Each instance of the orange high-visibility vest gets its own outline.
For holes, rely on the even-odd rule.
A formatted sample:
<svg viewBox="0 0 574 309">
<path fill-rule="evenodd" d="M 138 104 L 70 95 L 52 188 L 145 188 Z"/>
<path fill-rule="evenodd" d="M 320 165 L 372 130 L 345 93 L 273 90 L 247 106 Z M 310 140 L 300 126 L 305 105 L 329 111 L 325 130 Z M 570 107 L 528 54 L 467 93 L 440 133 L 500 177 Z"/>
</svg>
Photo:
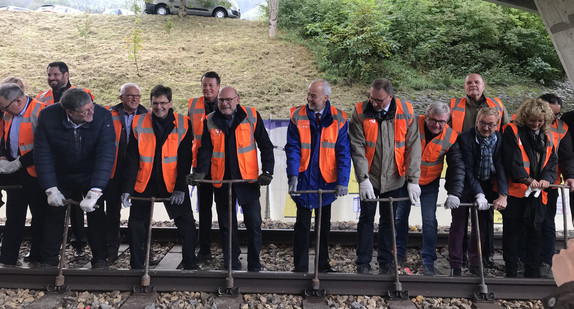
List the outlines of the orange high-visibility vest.
<svg viewBox="0 0 574 309">
<path fill-rule="evenodd" d="M 35 99 L 42 103 L 47 104 L 45 105 L 50 105 L 54 104 L 53 90 L 51 88 L 50 90 L 43 92 L 39 93 L 36 97 Z M 92 95 L 90 90 L 85 88 L 86 89 L 82 89 L 87 92 L 92 98 L 92 100 L 94 100 L 94 96 Z M 76 88 L 72 86 L 68 89 Z"/>
<path fill-rule="evenodd" d="M 114 178 L 118 158 L 119 144 L 121 136 L 122 126 L 120 116 L 121 118 L 119 111 L 115 110 L 112 110 L 109 107 L 105 107 L 110 110 L 111 110 L 111 112 L 115 133 L 115 143 L 116 151 L 114 164 L 110 178 Z"/>
<path fill-rule="evenodd" d="M 241 106 L 247 115 L 235 130 L 235 134 L 237 149 L 237 156 L 240 173 L 243 179 L 257 179 L 259 170 L 258 163 L 256 145 L 254 134 L 255 128 L 257 124 L 257 113 L 254 107 L 248 108 Z M 207 129 L 210 133 L 213 148 L 211 162 L 211 170 L 212 180 L 223 180 L 225 169 L 225 133 L 214 124 L 213 119 L 214 113 L 210 113 L 207 117 Z M 220 188 L 223 184 L 213 184 L 213 187 Z"/>
<path fill-rule="evenodd" d="M 141 193 L 145 190 L 152 173 L 156 144 L 156 139 L 152 123 L 152 113 L 147 113 L 134 116 L 132 125 L 135 138 L 138 142 L 139 158 L 139 168 L 137 176 L 137 180 L 134 188 L 136 192 Z M 168 136 L 162 147 L 162 172 L 167 191 L 172 193 L 174 189 L 177 176 L 178 147 L 188 131 L 188 117 L 186 116 L 174 113 L 175 119 L 175 126 Z"/>
<path fill-rule="evenodd" d="M 530 175 L 530 162 L 526 152 L 521 141 L 518 131 L 517 126 L 513 123 L 507 124 L 513 131 L 516 137 L 518 145 L 520 149 L 522 156 L 524 170 Z M 515 183 L 508 177 L 509 191 L 509 195 L 520 198 L 523 198 L 526 191 L 528 187 L 524 184 L 519 183 Z M 544 167 L 547 163 L 552 152 L 552 142 L 549 142 L 546 148 L 546 152 L 545 159 L 543 166 Z M 545 205 L 547 202 L 547 192 L 542 190 L 542 201 Z M 550 137 L 546 134 L 548 139 L 550 140 Z"/>
<path fill-rule="evenodd" d="M 33 150 L 34 138 L 33 138 L 38 120 L 39 113 L 46 105 L 32 98 L 24 114 L 20 124 L 18 146 L 21 155 L 24 155 L 32 150 Z M 3 119 L 4 123 L 3 137 L 6 145 L 13 117 L 10 113 L 4 113 Z M 27 167 L 28 174 L 33 177 L 37 177 L 34 164 Z"/>
<path fill-rule="evenodd" d="M 345 125 L 347 118 L 346 113 L 331 106 L 331 111 L 334 121 L 329 127 L 323 127 L 321 130 L 321 136 L 319 158 L 319 165 L 322 177 L 328 183 L 334 183 L 337 179 L 337 174 L 336 155 L 335 148 L 339 130 Z M 299 172 L 303 172 L 307 170 L 311 156 L 311 133 L 308 115 L 307 116 L 306 105 L 291 108 L 291 122 L 296 125 L 299 133 L 301 153 Z"/>
<path fill-rule="evenodd" d="M 459 99 L 451 99 L 450 103 L 451 115 L 451 128 L 459 134 L 462 132 L 466 109 L 466 103 L 467 97 Z M 486 101 L 489 107 L 494 107 L 498 111 L 500 115 L 500 119 L 502 119 L 503 113 L 503 105 L 499 98 L 495 97 L 493 102 L 490 98 L 486 98 Z M 501 122 L 500 120 L 497 130 L 500 130 Z"/>
<path fill-rule="evenodd" d="M 560 119 L 556 119 L 552 124 L 551 128 L 550 129 L 550 134 L 551 138 L 550 140 L 555 149 L 555 153 L 558 154 L 558 150 L 560 142 L 560 141 L 568 131 L 568 125 L 561 120 Z M 561 175 L 560 170 L 557 165 L 557 175 L 556 179 L 555 184 L 560 184 L 561 182 Z"/>
<path fill-rule="evenodd" d="M 197 152 L 201 145 L 201 140 L 203 132 L 203 123 L 207 116 L 205 114 L 205 110 L 204 95 L 198 98 L 194 98 L 190 99 L 188 103 L 189 107 L 188 112 L 188 116 L 191 118 L 194 137 L 192 144 L 192 166 L 195 168 L 197 165 Z"/>
<path fill-rule="evenodd" d="M 442 132 L 431 140 L 429 144 L 426 144 L 424 124 L 425 116 L 421 115 L 418 120 L 419 131 L 420 135 L 422 153 L 421 158 L 421 175 L 419 181 L 419 185 L 427 185 L 441 175 L 444 163 L 444 157 L 448 151 L 456 141 L 458 135 L 450 126 L 446 125 Z"/>
<path fill-rule="evenodd" d="M 412 124 L 414 115 L 412 105 L 408 102 L 402 102 L 395 98 L 396 108 L 394 122 L 394 139 L 395 145 L 394 154 L 398 172 L 400 176 L 404 176 L 406 172 L 405 160 L 406 136 L 408 127 Z M 375 151 L 379 130 L 379 125 L 376 119 L 365 117 L 364 112 L 368 105 L 368 101 L 364 101 L 356 104 L 356 108 L 359 118 L 362 122 L 366 142 L 365 147 L 365 157 L 367 158 L 370 172 Z"/>
</svg>

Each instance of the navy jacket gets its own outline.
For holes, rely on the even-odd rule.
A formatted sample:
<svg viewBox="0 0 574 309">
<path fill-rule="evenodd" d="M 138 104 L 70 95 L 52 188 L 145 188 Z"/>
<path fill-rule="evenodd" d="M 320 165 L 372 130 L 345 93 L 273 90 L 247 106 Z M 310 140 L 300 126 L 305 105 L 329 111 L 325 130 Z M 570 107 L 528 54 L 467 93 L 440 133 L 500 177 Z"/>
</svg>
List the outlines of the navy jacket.
<svg viewBox="0 0 574 309">
<path fill-rule="evenodd" d="M 58 103 L 44 108 L 40 113 L 34 137 L 34 161 L 40 184 L 44 189 L 56 186 L 62 191 L 68 191 L 77 189 L 96 188 L 104 189 L 109 181 L 115 160 L 115 135 L 111 113 L 101 106 L 94 104 L 94 114 L 93 121 L 85 124 L 75 130 L 68 121 L 65 110 Z"/>
</svg>

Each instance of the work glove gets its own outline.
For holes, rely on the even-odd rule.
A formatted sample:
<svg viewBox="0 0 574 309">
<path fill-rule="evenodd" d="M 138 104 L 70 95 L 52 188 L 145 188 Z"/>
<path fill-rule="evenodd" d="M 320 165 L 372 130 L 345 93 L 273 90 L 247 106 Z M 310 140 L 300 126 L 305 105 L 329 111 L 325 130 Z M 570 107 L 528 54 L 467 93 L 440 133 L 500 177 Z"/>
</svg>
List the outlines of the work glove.
<svg viewBox="0 0 574 309">
<path fill-rule="evenodd" d="M 541 193 L 541 189 L 537 188 L 535 189 L 531 189 L 529 186 L 525 192 L 524 196 L 527 197 L 532 193 L 534 193 L 534 197 L 537 198 L 539 197 Z"/>
<path fill-rule="evenodd" d="M 173 191 L 173 192 L 170 198 L 170 203 L 173 205 L 181 205 L 184 201 L 185 196 L 185 192 L 179 191 Z"/>
<path fill-rule="evenodd" d="M 297 191 L 298 181 L 298 176 L 291 176 L 289 179 L 288 183 L 289 189 L 289 194 L 292 196 L 300 196 L 300 194 L 294 194 L 292 193 Z"/>
<path fill-rule="evenodd" d="M 458 208 L 460 204 L 460 200 L 457 196 L 451 195 L 449 194 L 444 204 L 444 208 L 447 209 L 456 209 Z"/>
<path fill-rule="evenodd" d="M 0 173 L 3 174 L 11 174 L 15 172 L 21 168 L 22 167 L 19 158 L 19 157 L 12 161 L 2 160 L 0 162 Z"/>
<path fill-rule="evenodd" d="M 273 177 L 271 174 L 267 173 L 263 173 L 259 175 L 258 179 L 258 183 L 263 186 L 265 186 L 269 185 L 273 178 Z"/>
<path fill-rule="evenodd" d="M 339 185 L 338 184 L 335 188 L 335 196 L 340 197 L 344 196 L 348 194 L 348 190 L 347 186 Z"/>
<path fill-rule="evenodd" d="M 372 184 L 369 179 L 367 179 L 360 183 L 359 184 L 359 192 L 360 198 L 361 200 L 370 199 L 374 199 L 376 198 Z"/>
<path fill-rule="evenodd" d="M 414 183 L 408 183 L 407 185 L 407 189 L 409 197 L 410 200 L 412 204 L 419 203 L 420 201 L 421 190 L 419 185 Z"/>
<path fill-rule="evenodd" d="M 132 204 L 130 200 L 129 199 L 130 194 L 128 193 L 122 193 L 120 198 L 121 202 L 121 205 L 122 209 L 131 207 Z"/>
<path fill-rule="evenodd" d="M 480 193 L 475 196 L 475 202 L 477 203 L 479 211 L 480 210 L 487 210 L 491 207 L 490 206 L 484 194 Z"/>
<path fill-rule="evenodd" d="M 91 190 L 90 190 L 82 200 L 80 203 L 80 208 L 84 211 L 88 213 L 94 211 L 96 207 L 95 206 L 99 198 L 102 194 L 103 193 Z"/>
<path fill-rule="evenodd" d="M 48 204 L 51 206 L 58 207 L 65 206 L 65 198 L 61 193 L 56 186 L 55 186 L 45 190 L 47 197 Z"/>
<path fill-rule="evenodd" d="M 195 186 L 199 185 L 199 180 L 203 180 L 205 178 L 206 174 L 207 173 L 193 173 L 191 174 L 186 176 L 186 180 L 189 185 Z"/>
</svg>

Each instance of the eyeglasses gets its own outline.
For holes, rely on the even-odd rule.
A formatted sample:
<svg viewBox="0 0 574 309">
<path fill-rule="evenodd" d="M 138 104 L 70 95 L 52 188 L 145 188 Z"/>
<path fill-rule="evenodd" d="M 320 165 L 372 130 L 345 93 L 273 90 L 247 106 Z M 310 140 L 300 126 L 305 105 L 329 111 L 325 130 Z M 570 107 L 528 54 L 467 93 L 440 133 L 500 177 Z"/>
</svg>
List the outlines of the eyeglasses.
<svg viewBox="0 0 574 309">
<path fill-rule="evenodd" d="M 139 95 L 129 94 L 127 94 L 121 95 L 128 98 L 138 99 L 141 98 L 141 95 L 137 94 Z"/>
<path fill-rule="evenodd" d="M 0 110 L 4 111 L 5 110 L 9 108 L 13 103 L 19 99 L 20 98 L 15 98 L 15 99 L 11 101 L 8 105 L 4 107 L 0 106 Z"/>
<path fill-rule="evenodd" d="M 561 117 L 562 113 L 560 112 L 558 113 L 554 113 L 554 117 L 557 119 Z"/>
<path fill-rule="evenodd" d="M 152 101 L 152 106 L 159 106 L 157 105 L 165 106 L 169 104 L 171 102 L 158 102 L 154 101 L 153 103 Z"/>
<path fill-rule="evenodd" d="M 85 115 L 84 116 L 94 112 L 94 103 L 92 103 L 90 107 L 85 110 L 81 111 L 79 111 L 75 110 L 75 112 L 81 115 Z"/>
<path fill-rule="evenodd" d="M 437 125 L 443 126 L 447 124 L 447 121 L 443 120 L 439 120 L 432 118 L 428 117 L 425 119 L 427 119 L 430 125 L 434 125 L 439 124 Z"/>
<path fill-rule="evenodd" d="M 230 103 L 236 98 L 238 97 L 236 95 L 235 97 L 229 98 L 218 98 L 218 102 L 221 103 Z"/>
<path fill-rule="evenodd" d="M 385 98 L 381 99 L 375 99 L 370 96 L 369 95 L 369 100 L 377 104 L 384 104 L 384 101 L 388 98 L 389 98 L 391 94 L 388 94 Z"/>
<path fill-rule="evenodd" d="M 498 124 L 498 122 L 494 123 L 488 123 L 481 120 L 478 122 L 479 126 L 485 127 L 489 127 L 487 128 L 491 129 L 495 128 Z"/>
</svg>

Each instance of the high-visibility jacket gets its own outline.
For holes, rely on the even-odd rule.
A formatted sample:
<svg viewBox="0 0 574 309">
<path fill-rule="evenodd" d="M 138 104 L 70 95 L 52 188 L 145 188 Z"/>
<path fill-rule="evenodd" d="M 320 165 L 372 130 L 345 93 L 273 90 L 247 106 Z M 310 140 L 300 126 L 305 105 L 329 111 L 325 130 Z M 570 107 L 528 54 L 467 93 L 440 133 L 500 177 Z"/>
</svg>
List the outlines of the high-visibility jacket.
<svg viewBox="0 0 574 309">
<path fill-rule="evenodd" d="M 43 92 L 42 92 L 37 95 L 35 99 L 47 105 L 55 104 L 54 103 L 53 91 L 51 88 L 50 90 Z M 94 96 L 92 95 L 90 90 L 85 88 L 86 89 L 82 89 L 87 92 L 92 98 L 92 100 L 94 100 Z M 68 89 L 76 88 L 72 86 Z"/>
<path fill-rule="evenodd" d="M 518 132 L 517 126 L 513 123 L 509 123 L 508 125 L 513 131 L 516 137 L 518 146 L 520 149 L 522 156 L 524 170 L 530 175 L 530 161 L 528 156 L 525 150 Z M 509 195 L 519 198 L 523 198 L 525 193 L 528 188 L 525 184 L 513 182 L 509 177 L 508 181 L 509 187 Z M 552 142 L 549 142 L 546 148 L 545 159 L 542 167 L 546 166 L 549 159 L 552 154 Z M 547 205 L 547 192 L 542 189 L 542 202 Z M 549 140 L 551 139 L 547 133 L 547 137 Z"/>
<path fill-rule="evenodd" d="M 421 175 L 419 181 L 419 185 L 426 185 L 437 179 L 441 175 L 443 168 L 445 155 L 456 141 L 458 135 L 450 126 L 446 125 L 442 132 L 431 140 L 428 144 L 426 143 L 425 132 L 425 115 L 420 115 L 418 121 L 422 153 L 421 158 Z"/>
<path fill-rule="evenodd" d="M 31 99 L 21 121 L 19 132 L 19 138 L 18 143 L 19 151 L 22 156 L 33 150 L 34 140 L 34 133 L 38 120 L 39 113 L 46 105 L 34 99 Z M 4 124 L 3 133 L 4 142 L 6 145 L 13 117 L 10 113 L 4 113 L 3 120 Z M 33 177 L 37 177 L 34 164 L 27 167 L 28 173 Z"/>
<path fill-rule="evenodd" d="M 560 119 L 556 119 L 552 124 L 551 128 L 550 129 L 550 134 L 551 138 L 550 140 L 555 149 L 556 154 L 558 154 L 558 150 L 559 146 L 561 140 L 568 131 L 568 125 L 561 120 Z M 560 184 L 561 182 L 561 175 L 560 170 L 557 165 L 557 175 L 556 179 L 555 184 Z"/>
<path fill-rule="evenodd" d="M 194 98 L 190 99 L 188 103 L 189 107 L 188 112 L 188 116 L 191 118 L 194 137 L 192 144 L 192 166 L 195 168 L 197 165 L 197 152 L 201 145 L 201 140 L 203 132 L 203 127 L 204 121 L 207 116 L 205 113 L 205 104 L 204 95 L 198 98 Z"/>
<path fill-rule="evenodd" d="M 110 179 L 114 178 L 116 168 L 118 160 L 118 155 L 120 139 L 121 137 L 122 125 L 120 116 L 119 111 L 111 109 L 109 107 L 105 107 L 111 111 L 112 118 L 114 126 L 115 136 L 115 140 L 114 144 L 116 149 L 114 165 L 112 171 Z"/>
<path fill-rule="evenodd" d="M 394 154 L 399 176 L 404 176 L 406 172 L 405 158 L 406 136 L 408 127 L 412 124 L 414 115 L 413 109 L 411 104 L 407 102 L 402 102 L 398 99 L 395 98 L 396 108 L 394 122 L 394 143 L 395 145 Z M 379 130 L 379 125 L 376 119 L 366 117 L 364 113 L 369 101 L 364 101 L 356 104 L 356 108 L 359 118 L 363 124 L 363 129 L 365 136 L 366 143 L 365 156 L 368 161 L 369 172 L 371 168 L 376 146 Z"/>
<path fill-rule="evenodd" d="M 153 167 L 156 145 L 156 139 L 152 123 L 152 113 L 135 115 L 133 122 L 133 132 L 138 144 L 139 156 L 139 168 L 134 189 L 137 193 L 142 193 L 145 189 L 150 179 Z M 177 176 L 178 147 L 189 129 L 188 124 L 188 117 L 184 115 L 174 113 L 175 119 L 175 126 L 168 136 L 162 147 L 162 173 L 167 192 L 172 193 L 174 189 Z"/>
<path fill-rule="evenodd" d="M 321 174 L 326 183 L 331 183 L 337 181 L 337 169 L 335 148 L 338 137 L 339 130 L 344 126 L 347 120 L 347 114 L 343 111 L 331 106 L 331 113 L 333 117 L 333 123 L 328 127 L 323 127 L 321 131 L 321 137 L 319 157 L 319 163 Z M 311 132 L 309 120 L 307 113 L 306 105 L 291 108 L 291 120 L 297 127 L 299 133 L 301 149 L 301 156 L 299 170 L 300 173 L 307 170 L 311 156 Z"/>
<path fill-rule="evenodd" d="M 242 179 L 257 179 L 259 171 L 256 144 L 254 134 L 257 123 L 257 113 L 254 107 L 241 107 L 247 115 L 238 126 L 235 130 L 235 134 L 237 149 L 236 148 L 239 168 Z M 215 125 L 213 118 L 215 113 L 212 113 L 207 116 L 207 130 L 209 131 L 213 148 L 211 162 L 211 172 L 212 180 L 223 180 L 225 172 L 225 133 Z M 220 188 L 223 184 L 213 184 L 213 187 Z"/>
<path fill-rule="evenodd" d="M 459 135 L 462 131 L 466 109 L 466 103 L 467 97 L 459 99 L 451 99 L 450 103 L 451 115 L 451 126 Z M 498 111 L 500 115 L 500 119 L 502 119 L 504 109 L 501 100 L 495 96 L 494 101 L 489 98 L 486 98 L 486 101 L 489 107 L 494 107 Z M 500 120 L 497 130 L 500 130 L 501 122 Z"/>
</svg>

